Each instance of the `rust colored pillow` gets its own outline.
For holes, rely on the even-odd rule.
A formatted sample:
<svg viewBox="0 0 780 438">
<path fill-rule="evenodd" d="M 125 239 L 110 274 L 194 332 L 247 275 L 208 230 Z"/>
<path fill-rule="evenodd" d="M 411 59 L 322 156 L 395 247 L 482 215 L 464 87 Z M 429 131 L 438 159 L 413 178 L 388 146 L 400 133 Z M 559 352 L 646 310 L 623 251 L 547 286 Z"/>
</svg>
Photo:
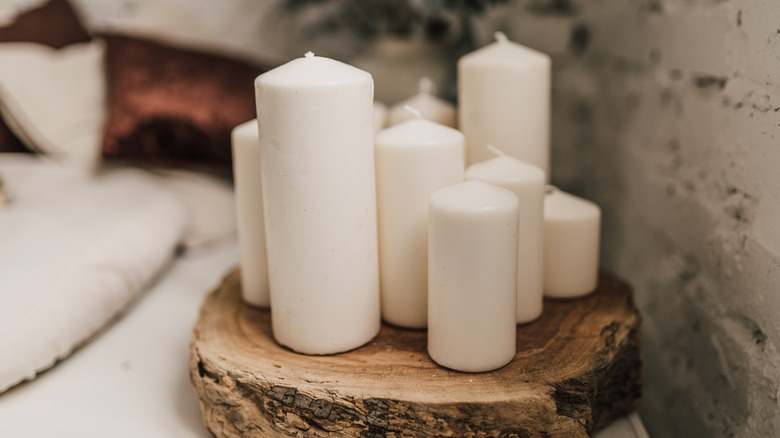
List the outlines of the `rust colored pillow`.
<svg viewBox="0 0 780 438">
<path fill-rule="evenodd" d="M 177 49 L 149 41 L 123 36 L 106 36 L 106 58 L 109 116 L 102 150 L 104 158 L 168 166 L 184 167 L 229 168 L 231 164 L 230 132 L 232 128 L 255 117 L 254 79 L 266 69 L 219 56 Z"/>
<path fill-rule="evenodd" d="M 60 48 L 73 43 L 90 41 L 90 37 L 67 0 L 52 0 L 39 7 L 20 15 L 12 24 L 0 28 L 0 42 L 35 42 L 56 48 Z M 0 117 L 0 152 L 29 152 L 28 148 L 16 137 Z"/>
</svg>

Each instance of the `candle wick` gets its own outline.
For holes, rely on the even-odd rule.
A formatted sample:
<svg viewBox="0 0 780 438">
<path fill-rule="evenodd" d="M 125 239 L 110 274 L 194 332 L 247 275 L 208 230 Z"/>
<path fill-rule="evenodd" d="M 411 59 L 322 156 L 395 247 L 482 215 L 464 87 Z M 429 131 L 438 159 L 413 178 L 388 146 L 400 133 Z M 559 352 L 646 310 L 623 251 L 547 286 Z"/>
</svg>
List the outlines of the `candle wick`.
<svg viewBox="0 0 780 438">
<path fill-rule="evenodd" d="M 508 37 L 503 32 L 499 31 L 498 31 L 494 33 L 494 38 L 500 43 L 505 43 L 508 41 Z"/>
<path fill-rule="evenodd" d="M 309 51 L 305 53 L 304 57 L 307 58 L 311 58 L 315 57 L 315 54 L 311 51 Z"/>
<path fill-rule="evenodd" d="M 422 117 L 421 112 L 418 110 L 409 105 L 404 105 L 404 109 L 412 113 L 417 119 L 421 119 Z"/>
<path fill-rule="evenodd" d="M 503 152 L 503 151 L 496 147 L 490 144 L 486 145 L 487 149 L 495 154 L 500 157 L 503 157 L 507 155 Z"/>
<path fill-rule="evenodd" d="M 549 184 L 545 186 L 545 194 L 547 194 L 548 195 L 553 193 L 558 190 L 555 186 Z"/>
<path fill-rule="evenodd" d="M 433 94 L 435 91 L 435 85 L 433 81 L 427 77 L 422 77 L 419 82 L 419 92 L 422 94 Z"/>
</svg>

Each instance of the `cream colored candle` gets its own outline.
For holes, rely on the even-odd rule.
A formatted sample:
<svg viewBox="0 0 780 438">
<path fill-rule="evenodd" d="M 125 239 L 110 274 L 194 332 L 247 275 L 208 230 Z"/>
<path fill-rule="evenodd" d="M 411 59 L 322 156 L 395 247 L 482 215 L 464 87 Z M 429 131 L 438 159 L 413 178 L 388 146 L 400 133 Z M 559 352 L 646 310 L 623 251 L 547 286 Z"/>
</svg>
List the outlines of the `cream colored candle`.
<svg viewBox="0 0 780 438">
<path fill-rule="evenodd" d="M 233 128 L 231 135 L 233 158 L 233 167 L 236 202 L 237 230 L 240 246 L 242 295 L 246 302 L 256 306 L 267 307 L 270 303 L 263 207 L 262 184 L 260 170 L 260 150 L 257 118 Z"/>
<path fill-rule="evenodd" d="M 440 365 L 460 371 L 479 372 L 497 369 L 511 361 L 515 354 L 516 328 L 515 316 L 517 265 L 518 199 L 511 191 L 479 181 L 469 181 L 435 191 L 430 199 L 429 248 L 429 308 L 428 351 L 432 359 Z"/>
<path fill-rule="evenodd" d="M 464 136 L 458 131 L 427 120 L 418 119 L 408 121 L 381 131 L 375 138 L 376 155 L 377 197 L 379 224 L 380 267 L 382 315 L 384 320 L 395 325 L 412 328 L 423 328 L 427 327 L 428 249 L 428 213 L 430 196 L 435 190 L 463 181 L 464 163 Z"/>
<path fill-rule="evenodd" d="M 341 62 L 308 53 L 304 58 L 296 59 L 261 75 L 255 80 L 265 215 L 273 333 L 279 343 L 299 352 L 311 354 L 330 354 L 346 351 L 363 345 L 378 333 L 380 322 L 376 203 L 372 113 L 373 81 L 370 74 Z"/>
<path fill-rule="evenodd" d="M 557 298 L 572 298 L 584 296 L 596 289 L 598 277 L 599 238 L 600 232 L 601 210 L 597 205 L 591 202 L 548 186 L 544 202 L 545 256 L 545 268 L 544 287 L 546 296 Z"/>
<path fill-rule="evenodd" d="M 389 126 L 393 126 L 398 124 L 415 118 L 416 117 L 404 108 L 408 105 L 420 112 L 422 118 L 433 121 L 442 125 L 454 128 L 456 123 L 456 114 L 455 107 L 450 103 L 435 96 L 433 82 L 427 78 L 420 79 L 419 92 L 414 96 L 402 101 L 391 108 L 389 114 Z"/>
<path fill-rule="evenodd" d="M 551 64 L 549 56 L 510 41 L 501 33 L 497 33 L 495 42 L 462 57 L 458 63 L 459 127 L 466 137 L 468 148 L 468 165 L 491 158 L 486 146 L 491 143 L 509 155 L 541 168 L 549 178 L 550 122 L 550 86 Z"/>
<path fill-rule="evenodd" d="M 373 104 L 373 127 L 374 135 L 386 127 L 387 113 L 387 106 L 383 103 L 376 101 Z"/>
<path fill-rule="evenodd" d="M 483 181 L 512 191 L 519 199 L 518 257 L 517 276 L 517 301 L 516 318 L 517 323 L 527 323 L 541 316 L 543 303 L 544 243 L 543 211 L 545 176 L 543 171 L 537 167 L 508 156 L 495 149 L 499 156 L 471 165 L 466 172 L 466 179 Z"/>
</svg>

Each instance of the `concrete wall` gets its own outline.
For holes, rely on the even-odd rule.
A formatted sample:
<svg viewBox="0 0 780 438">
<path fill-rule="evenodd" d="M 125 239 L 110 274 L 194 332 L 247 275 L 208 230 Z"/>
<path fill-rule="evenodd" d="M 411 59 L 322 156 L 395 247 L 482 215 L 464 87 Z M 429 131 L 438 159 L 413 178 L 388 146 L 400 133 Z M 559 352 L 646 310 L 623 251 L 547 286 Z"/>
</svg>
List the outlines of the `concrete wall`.
<svg viewBox="0 0 780 438">
<path fill-rule="evenodd" d="M 490 28 L 504 28 L 511 38 L 547 52 L 554 56 L 553 183 L 597 202 L 604 210 L 602 264 L 633 283 L 644 319 L 645 394 L 640 411 L 650 432 L 654 437 L 773 436 L 780 434 L 780 353 L 780 19 L 780 2 L 737 0 L 524 0 L 497 11 L 485 22 L 483 39 L 488 40 Z"/>
</svg>

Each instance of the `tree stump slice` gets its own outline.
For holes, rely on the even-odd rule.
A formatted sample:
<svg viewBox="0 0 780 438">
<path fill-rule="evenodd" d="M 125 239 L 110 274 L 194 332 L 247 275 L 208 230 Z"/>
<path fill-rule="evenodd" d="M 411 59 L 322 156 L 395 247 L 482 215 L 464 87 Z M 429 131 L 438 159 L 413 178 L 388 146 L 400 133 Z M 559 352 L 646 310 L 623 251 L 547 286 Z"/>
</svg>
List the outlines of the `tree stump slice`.
<svg viewBox="0 0 780 438">
<path fill-rule="evenodd" d="M 307 356 L 290 351 L 273 341 L 269 311 L 248 306 L 241 300 L 239 271 L 234 269 L 205 300 L 191 338 L 190 377 L 197 392 L 206 426 L 216 437 L 345 437 L 585 437 L 635 408 L 639 402 L 643 374 L 639 348 L 639 314 L 633 302 L 630 286 L 607 273 L 600 274 L 598 290 L 585 298 L 566 301 L 547 299 L 541 319 L 517 328 L 517 355 L 511 363 L 496 371 L 484 373 L 462 373 L 437 366 L 426 354 L 426 331 L 402 329 L 384 324 L 375 340 L 356 350 L 331 356 Z"/>
</svg>

